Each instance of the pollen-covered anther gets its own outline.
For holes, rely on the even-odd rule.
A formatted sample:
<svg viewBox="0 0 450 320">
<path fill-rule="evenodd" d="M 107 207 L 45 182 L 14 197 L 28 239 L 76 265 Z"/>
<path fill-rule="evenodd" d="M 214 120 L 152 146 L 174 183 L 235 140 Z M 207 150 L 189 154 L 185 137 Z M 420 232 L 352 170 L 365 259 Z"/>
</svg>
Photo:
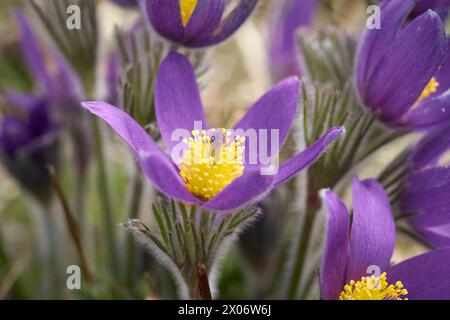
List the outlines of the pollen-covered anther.
<svg viewBox="0 0 450 320">
<path fill-rule="evenodd" d="M 206 201 L 212 198 L 237 178 L 241 176 L 244 170 L 243 157 L 245 138 L 238 136 L 232 137 L 232 131 L 224 129 L 212 129 L 207 132 L 206 130 L 200 131 L 196 130 L 192 131 L 192 137 L 183 141 L 188 147 L 180 163 L 180 175 L 185 183 L 186 188 L 194 195 L 198 198 Z"/>
<path fill-rule="evenodd" d="M 194 12 L 196 7 L 197 7 L 198 0 L 180 0 L 180 8 L 182 21 L 184 28 L 187 25 Z"/>
<path fill-rule="evenodd" d="M 435 77 L 432 77 L 422 92 L 414 106 L 415 107 L 422 101 L 430 96 L 435 93 L 436 93 L 439 87 L 439 83 Z"/>
<path fill-rule="evenodd" d="M 398 281 L 394 284 L 389 284 L 387 281 L 387 274 L 383 273 L 378 277 L 374 276 L 366 277 L 362 277 L 360 281 L 351 280 L 344 288 L 339 297 L 339 300 L 408 300 L 404 296 L 408 294 L 408 291 L 403 286 L 402 282 Z"/>
</svg>

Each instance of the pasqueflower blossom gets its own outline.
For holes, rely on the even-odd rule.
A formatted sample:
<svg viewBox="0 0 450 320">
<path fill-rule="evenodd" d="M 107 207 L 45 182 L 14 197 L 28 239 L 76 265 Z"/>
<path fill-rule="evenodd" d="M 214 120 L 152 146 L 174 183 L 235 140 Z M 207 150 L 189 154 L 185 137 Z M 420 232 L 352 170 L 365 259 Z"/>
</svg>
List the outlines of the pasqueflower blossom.
<svg viewBox="0 0 450 320">
<path fill-rule="evenodd" d="M 238 4 L 227 16 L 223 17 L 225 10 L 230 1 L 222 0 L 142 0 L 141 4 L 146 15 L 152 27 L 162 36 L 187 47 L 203 47 L 213 45 L 223 41 L 233 34 L 245 21 L 250 15 L 259 0 L 239 0 Z"/>
<path fill-rule="evenodd" d="M 448 259 L 450 258 L 450 249 L 439 249 L 412 258 L 392 266 L 390 262 L 394 249 L 396 236 L 395 225 L 389 200 L 381 185 L 375 180 L 360 181 L 356 177 L 353 182 L 353 212 L 352 217 L 341 199 L 330 190 L 322 191 L 323 203 L 328 215 L 328 227 L 320 276 L 321 295 L 323 299 L 332 300 L 355 300 L 450 299 L 450 284 Z"/>
<path fill-rule="evenodd" d="M 407 20 L 408 16 L 415 7 L 416 1 L 412 0 L 392 0 L 381 3 L 381 29 L 367 30 L 360 47 L 356 65 L 356 87 L 361 101 L 364 105 L 380 115 L 383 121 L 393 126 L 420 128 L 429 127 L 447 121 L 450 117 L 450 85 L 449 80 L 450 62 L 446 36 L 442 21 L 434 11 L 429 10 L 412 20 Z"/>
<path fill-rule="evenodd" d="M 401 201 L 401 208 L 403 212 L 412 215 L 408 220 L 415 230 L 426 242 L 435 247 L 450 247 L 450 167 L 447 162 L 441 163 L 445 155 L 450 149 L 450 129 L 449 126 L 437 129 L 430 133 L 420 141 L 413 151 L 412 160 L 406 182 L 406 191 Z"/>
<path fill-rule="evenodd" d="M 254 130 L 270 132 L 275 129 L 279 134 L 279 146 L 283 144 L 293 123 L 296 111 L 299 92 L 299 82 L 297 78 L 289 78 L 279 83 L 255 103 L 241 120 L 234 126 L 233 130 L 208 128 L 198 88 L 192 66 L 184 56 L 171 52 L 161 65 L 155 87 L 155 106 L 158 126 L 163 140 L 172 157 L 168 156 L 134 120 L 120 109 L 103 102 L 85 102 L 83 106 L 104 120 L 128 143 L 141 165 L 143 170 L 157 189 L 172 198 L 214 210 L 227 211 L 239 208 L 255 201 L 274 188 L 287 181 L 316 160 L 331 142 L 341 135 L 343 128 L 334 128 L 313 144 L 281 165 L 275 175 L 261 175 L 262 162 L 259 156 L 255 162 L 248 161 L 252 156 L 245 137 L 231 134 L 240 131 Z M 258 150 L 269 150 L 272 157 L 278 150 L 270 141 L 260 142 Z M 181 142 L 173 137 L 180 129 L 188 133 Z M 180 161 L 174 161 L 173 153 L 182 152 Z M 201 122 L 204 130 L 195 129 L 195 122 Z"/>
<path fill-rule="evenodd" d="M 10 172 L 23 186 L 42 199 L 48 197 L 49 185 L 48 175 L 46 172 L 46 165 L 51 165 L 56 166 L 57 158 L 57 132 L 58 126 L 55 121 L 51 118 L 48 101 L 44 99 L 33 96 L 15 92 L 7 94 L 6 101 L 11 111 L 0 121 L 0 158 L 5 166 Z"/>
<path fill-rule="evenodd" d="M 289 76 L 297 75 L 300 76 L 301 72 L 301 58 L 296 37 L 298 30 L 302 27 L 307 27 L 312 25 L 317 5 L 317 0 L 283 0 L 273 2 L 274 11 L 275 11 L 270 35 L 269 50 L 270 69 L 275 79 L 279 80 Z"/>
</svg>

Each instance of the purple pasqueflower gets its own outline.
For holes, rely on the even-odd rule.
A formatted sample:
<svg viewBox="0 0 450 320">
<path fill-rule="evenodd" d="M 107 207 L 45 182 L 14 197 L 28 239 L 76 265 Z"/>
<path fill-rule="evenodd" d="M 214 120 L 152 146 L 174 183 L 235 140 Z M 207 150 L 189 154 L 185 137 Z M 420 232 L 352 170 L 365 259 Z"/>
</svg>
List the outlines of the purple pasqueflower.
<svg viewBox="0 0 450 320">
<path fill-rule="evenodd" d="M 431 132 L 420 141 L 413 151 L 412 159 L 406 182 L 406 190 L 404 195 L 401 200 L 401 206 L 402 212 L 406 213 L 415 214 L 408 221 L 417 233 L 428 243 L 434 247 L 450 247 L 450 165 L 440 163 L 445 154 L 450 150 L 450 126 L 435 129 Z"/>
<path fill-rule="evenodd" d="M 381 185 L 376 181 L 371 179 L 362 181 L 354 177 L 352 190 L 353 206 L 353 213 L 351 217 L 349 211 L 340 198 L 329 189 L 323 190 L 321 194 L 328 217 L 328 222 L 323 259 L 320 274 L 320 285 L 322 298 L 328 300 L 363 300 L 426 299 L 450 299 L 450 279 L 448 275 L 450 268 L 447 261 L 450 257 L 450 249 L 442 249 L 429 252 L 391 266 L 390 262 L 394 249 L 396 236 L 395 225 L 389 200 Z"/>
<path fill-rule="evenodd" d="M 271 190 L 295 176 L 298 172 L 313 163 L 325 150 L 328 145 L 343 133 L 343 128 L 334 128 L 313 144 L 281 165 L 276 175 L 261 175 L 263 163 L 259 155 L 256 162 L 244 160 L 252 158 L 248 146 L 248 140 L 243 147 L 245 137 L 230 138 L 231 131 L 223 129 L 209 129 L 205 117 L 198 87 L 193 69 L 187 58 L 172 51 L 161 64 L 155 87 L 155 106 L 158 126 L 163 140 L 172 157 L 169 157 L 131 117 L 119 109 L 103 102 L 84 102 L 83 106 L 104 120 L 128 143 L 141 165 L 143 170 L 153 183 L 155 187 L 168 196 L 188 203 L 201 205 L 209 209 L 223 211 L 234 210 L 257 200 Z M 279 83 L 255 103 L 246 114 L 235 126 L 236 131 L 278 131 L 279 145 L 283 144 L 292 125 L 295 116 L 299 91 L 299 81 L 295 78 L 289 78 Z M 263 142 L 259 141 L 259 149 L 270 150 L 270 155 L 276 154 L 277 148 L 268 140 Z M 204 131 L 196 130 L 196 122 L 201 122 Z M 181 162 L 173 158 L 181 152 Z M 182 144 L 176 136 L 181 131 Z"/>
<path fill-rule="evenodd" d="M 443 23 L 437 14 L 430 10 L 407 22 L 408 16 L 414 8 L 416 1 L 412 0 L 390 0 L 382 3 L 381 10 L 381 29 L 367 30 L 362 40 L 356 64 L 356 87 L 361 101 L 365 106 L 378 113 L 383 121 L 393 126 L 403 126 L 417 128 L 429 127 L 447 121 L 450 117 L 450 66 L 449 51 Z"/>
<path fill-rule="evenodd" d="M 269 53 L 270 69 L 274 77 L 277 81 L 286 77 L 296 75 L 301 76 L 301 58 L 296 37 L 299 28 L 312 26 L 317 6 L 317 0 L 282 0 L 273 2 L 273 22 L 271 23 L 272 29 L 270 30 L 269 47 Z"/>
<path fill-rule="evenodd" d="M 11 110 L 0 122 L 0 158 L 5 166 L 18 181 L 32 192 L 42 198 L 48 199 L 49 184 L 46 168 L 48 164 L 56 166 L 57 162 L 57 131 L 59 126 L 52 118 L 50 112 L 50 107 L 48 100 L 25 94 L 16 92 L 10 92 L 6 97 L 7 104 Z"/>
<path fill-rule="evenodd" d="M 227 0 L 141 0 L 141 5 L 152 27 L 162 36 L 187 47 L 202 47 L 214 45 L 223 41 L 233 34 L 245 21 L 250 15 L 259 0 L 240 0 L 235 8 L 225 17 L 223 17 L 225 10 L 229 3 Z"/>
</svg>

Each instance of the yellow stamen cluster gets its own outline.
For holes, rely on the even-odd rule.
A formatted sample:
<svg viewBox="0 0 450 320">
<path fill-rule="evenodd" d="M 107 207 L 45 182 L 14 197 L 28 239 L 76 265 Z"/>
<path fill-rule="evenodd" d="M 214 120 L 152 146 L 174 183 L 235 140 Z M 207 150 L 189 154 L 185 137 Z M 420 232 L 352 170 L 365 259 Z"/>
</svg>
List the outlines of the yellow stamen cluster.
<svg viewBox="0 0 450 320">
<path fill-rule="evenodd" d="M 339 300 L 407 300 L 407 298 L 400 298 L 408 294 L 407 290 L 403 286 L 402 282 L 398 281 L 394 285 L 390 285 L 387 281 L 387 274 L 383 273 L 378 277 L 374 276 L 361 278 L 361 280 L 356 282 L 352 280 L 349 284 L 345 285 L 344 290 L 340 295 Z"/>
<path fill-rule="evenodd" d="M 180 0 L 180 6 L 182 21 L 184 28 L 187 25 L 194 12 L 198 2 L 198 0 Z"/>
<path fill-rule="evenodd" d="M 184 143 L 188 145 L 189 149 L 184 154 L 180 164 L 180 175 L 185 183 L 186 188 L 194 195 L 198 198 L 206 201 L 213 197 L 221 191 L 234 180 L 242 175 L 244 170 L 243 157 L 245 138 L 239 136 L 233 137 L 230 130 L 222 129 L 213 129 L 208 132 L 204 130 L 202 131 L 194 130 L 189 140 L 184 139 Z"/>
<path fill-rule="evenodd" d="M 437 92 L 439 85 L 439 83 L 435 77 L 432 77 L 430 81 L 428 83 L 425 88 L 422 92 L 417 102 L 418 103 L 423 100 L 427 98 L 434 93 Z"/>
</svg>

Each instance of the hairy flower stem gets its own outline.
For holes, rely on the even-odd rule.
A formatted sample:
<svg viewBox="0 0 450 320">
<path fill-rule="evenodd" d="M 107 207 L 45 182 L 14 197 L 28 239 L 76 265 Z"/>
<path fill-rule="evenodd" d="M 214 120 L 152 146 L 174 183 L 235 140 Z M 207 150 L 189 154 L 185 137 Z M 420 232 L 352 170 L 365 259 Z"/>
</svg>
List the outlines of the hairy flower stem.
<svg viewBox="0 0 450 320">
<path fill-rule="evenodd" d="M 93 125 L 95 145 L 95 149 L 97 161 L 98 187 L 103 214 L 105 229 L 106 229 L 107 241 L 109 246 L 110 260 L 110 265 L 112 273 L 115 278 L 119 277 L 118 262 L 117 249 L 117 245 L 114 231 L 115 227 L 113 219 L 113 212 L 109 189 L 109 183 L 107 178 L 105 157 L 103 147 L 101 129 L 98 118 L 93 118 Z"/>
<path fill-rule="evenodd" d="M 140 209 L 141 200 L 143 192 L 143 188 L 142 173 L 141 173 L 138 165 L 136 164 L 134 173 L 132 174 L 129 190 L 129 200 L 127 212 L 130 219 L 137 216 Z M 135 279 L 136 252 L 137 246 L 133 237 L 130 233 L 127 238 L 127 254 L 126 277 L 126 282 L 129 289 L 133 288 Z"/>
</svg>

